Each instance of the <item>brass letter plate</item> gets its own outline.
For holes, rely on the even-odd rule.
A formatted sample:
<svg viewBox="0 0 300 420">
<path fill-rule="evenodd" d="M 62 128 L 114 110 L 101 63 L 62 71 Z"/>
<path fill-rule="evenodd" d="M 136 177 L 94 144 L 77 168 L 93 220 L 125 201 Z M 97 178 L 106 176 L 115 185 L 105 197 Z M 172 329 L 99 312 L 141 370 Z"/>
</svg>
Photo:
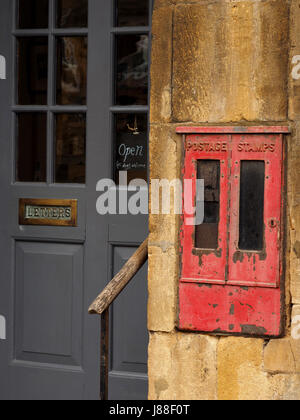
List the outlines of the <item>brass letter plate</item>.
<svg viewBox="0 0 300 420">
<path fill-rule="evenodd" d="M 19 206 L 19 224 L 22 225 L 51 226 L 58 226 L 77 227 L 77 200 L 34 199 L 20 199 Z"/>
</svg>

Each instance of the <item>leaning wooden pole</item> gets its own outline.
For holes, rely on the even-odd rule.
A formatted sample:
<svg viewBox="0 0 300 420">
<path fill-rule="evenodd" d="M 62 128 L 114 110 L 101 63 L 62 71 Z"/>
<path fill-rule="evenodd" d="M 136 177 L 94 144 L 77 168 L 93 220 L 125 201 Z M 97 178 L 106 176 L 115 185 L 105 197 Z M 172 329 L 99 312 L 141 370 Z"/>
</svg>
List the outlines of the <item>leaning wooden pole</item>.
<svg viewBox="0 0 300 420">
<path fill-rule="evenodd" d="M 101 315 L 111 304 L 118 296 L 121 292 L 141 268 L 147 260 L 148 256 L 148 237 L 119 272 L 107 286 L 103 291 L 92 304 L 89 309 L 89 314 L 94 314 Z"/>
<path fill-rule="evenodd" d="M 109 307 L 127 285 L 146 262 L 148 258 L 148 237 L 119 272 L 92 304 L 89 309 L 89 314 L 94 314 L 101 315 L 101 324 L 100 365 L 100 400 L 108 400 L 109 358 Z"/>
</svg>

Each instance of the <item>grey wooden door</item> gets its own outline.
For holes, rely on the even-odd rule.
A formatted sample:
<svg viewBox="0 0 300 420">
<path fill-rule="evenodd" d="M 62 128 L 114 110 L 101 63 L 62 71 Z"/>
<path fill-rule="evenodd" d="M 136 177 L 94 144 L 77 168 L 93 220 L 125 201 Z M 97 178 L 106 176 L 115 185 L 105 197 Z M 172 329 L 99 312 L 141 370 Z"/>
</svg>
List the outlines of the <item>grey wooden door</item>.
<svg viewBox="0 0 300 420">
<path fill-rule="evenodd" d="M 99 394 L 99 360 L 100 320 L 87 314 L 91 302 L 147 236 L 147 216 L 113 215 L 100 216 L 96 211 L 97 183 L 100 179 L 113 177 L 118 184 L 118 170 L 127 170 L 129 180 L 137 177 L 147 179 L 148 59 L 151 5 L 148 0 L 1 0 L 0 12 L 0 65 L 5 59 L 6 75 L 0 79 L 0 259 L 1 263 L 0 298 L 0 399 L 97 399 Z M 146 266 L 112 307 L 110 381 L 110 399 L 143 399 L 147 397 L 147 379 Z M 20 198 L 41 199 L 74 199 L 78 201 L 78 222 L 76 227 L 20 225 L 18 215 Z M 124 149 L 140 146 L 138 160 L 124 158 Z"/>
</svg>

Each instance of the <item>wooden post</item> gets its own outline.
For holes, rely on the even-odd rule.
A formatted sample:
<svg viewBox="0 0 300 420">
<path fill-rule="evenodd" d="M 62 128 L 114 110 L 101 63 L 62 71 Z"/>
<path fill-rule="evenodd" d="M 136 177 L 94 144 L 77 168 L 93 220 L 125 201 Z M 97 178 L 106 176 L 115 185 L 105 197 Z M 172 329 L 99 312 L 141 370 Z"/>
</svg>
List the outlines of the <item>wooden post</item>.
<svg viewBox="0 0 300 420">
<path fill-rule="evenodd" d="M 100 369 L 100 400 L 107 401 L 108 399 L 108 391 L 109 369 L 109 309 L 106 309 L 101 316 L 101 353 L 100 358 L 101 356 Z"/>
</svg>

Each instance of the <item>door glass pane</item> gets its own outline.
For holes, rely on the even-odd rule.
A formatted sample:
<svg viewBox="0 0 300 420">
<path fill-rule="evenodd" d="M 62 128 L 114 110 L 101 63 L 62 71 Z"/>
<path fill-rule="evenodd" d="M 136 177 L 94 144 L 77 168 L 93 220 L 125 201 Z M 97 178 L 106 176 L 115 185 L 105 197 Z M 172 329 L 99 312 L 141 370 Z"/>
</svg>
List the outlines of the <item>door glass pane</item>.
<svg viewBox="0 0 300 420">
<path fill-rule="evenodd" d="M 18 29 L 43 29 L 48 28 L 48 23 L 49 9 L 48 0 L 19 0 L 18 21 Z"/>
<path fill-rule="evenodd" d="M 86 163 L 86 118 L 85 114 L 77 114 L 60 114 L 56 115 L 56 150 L 55 173 L 55 182 L 60 183 L 85 183 Z"/>
<path fill-rule="evenodd" d="M 120 27 L 141 26 L 148 26 L 149 20 L 149 0 L 116 0 L 117 9 L 116 12 L 116 26 Z"/>
<path fill-rule="evenodd" d="M 127 171 L 128 182 L 137 178 L 147 180 L 147 166 L 148 158 L 147 154 L 148 149 L 147 142 L 148 135 L 147 131 L 147 114 L 120 114 L 115 116 L 115 129 L 116 135 L 115 158 L 115 180 L 119 185 L 119 171 Z"/>
<path fill-rule="evenodd" d="M 88 0 L 57 0 L 57 28 L 86 28 L 88 25 Z"/>
<path fill-rule="evenodd" d="M 203 224 L 196 226 L 195 245 L 196 248 L 209 249 L 218 249 L 218 230 L 220 206 L 220 162 L 211 160 L 199 160 L 197 164 L 198 170 L 197 178 L 204 180 L 204 185 L 205 189 L 204 194 L 204 220 Z"/>
<path fill-rule="evenodd" d="M 86 105 L 87 78 L 87 37 L 61 37 L 57 39 L 57 91 L 56 102 L 60 105 Z"/>
<path fill-rule="evenodd" d="M 116 68 L 116 105 L 147 105 L 148 99 L 148 35 L 120 35 L 116 37 L 116 55 L 117 59 Z"/>
<path fill-rule="evenodd" d="M 47 138 L 47 115 L 44 113 L 21 113 L 17 115 L 17 121 L 18 127 L 17 131 L 18 135 L 17 148 L 17 181 L 22 182 L 46 182 L 46 160 Z"/>
<path fill-rule="evenodd" d="M 264 201 L 265 179 L 265 161 L 243 161 L 241 164 L 240 199 L 240 224 L 239 228 L 240 232 L 239 248 L 242 250 L 246 250 L 259 251 L 263 249 L 264 241 Z"/>
<path fill-rule="evenodd" d="M 18 103 L 21 105 L 47 105 L 48 62 L 48 37 L 22 37 L 18 39 Z"/>
</svg>

